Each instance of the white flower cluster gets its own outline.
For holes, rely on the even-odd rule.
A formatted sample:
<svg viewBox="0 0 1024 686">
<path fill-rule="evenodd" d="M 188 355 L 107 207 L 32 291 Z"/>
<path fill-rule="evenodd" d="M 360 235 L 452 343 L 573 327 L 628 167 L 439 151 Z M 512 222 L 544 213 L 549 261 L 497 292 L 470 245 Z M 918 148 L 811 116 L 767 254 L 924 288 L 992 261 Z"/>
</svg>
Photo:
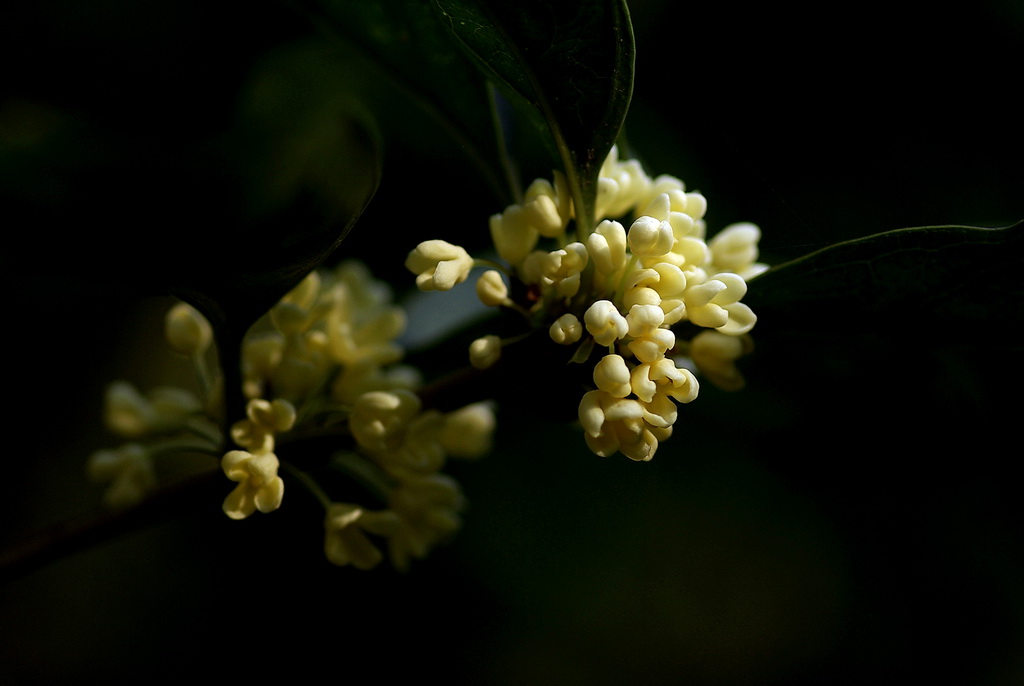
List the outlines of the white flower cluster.
<svg viewBox="0 0 1024 686">
<path fill-rule="evenodd" d="M 98 450 L 87 461 L 87 473 L 92 480 L 109 484 L 103 497 L 107 505 L 117 510 L 138 505 L 157 485 L 154 458 L 166 453 L 188 451 L 213 454 L 218 450 L 220 435 L 209 409 L 196 393 L 182 388 L 163 386 L 154 388 L 143 394 L 133 385 L 125 381 L 116 381 L 107 387 L 104 406 L 104 421 L 108 431 L 128 441 L 117 448 Z M 173 350 L 192 359 L 199 369 L 206 369 L 203 357 L 211 345 L 212 334 L 208 323 L 195 309 L 183 302 L 170 309 L 166 319 L 166 336 Z"/>
<path fill-rule="evenodd" d="M 399 364 L 405 352 L 397 342 L 406 325 L 405 311 L 392 303 L 390 288 L 373 278 L 363 263 L 349 260 L 332 271 L 313 271 L 271 310 L 268 317 L 244 340 L 242 360 L 245 392 L 250 397 L 248 418 L 233 425 L 232 438 L 245 451 L 233 451 L 224 456 L 226 473 L 232 454 L 273 455 L 274 435 L 345 428 L 355 443 L 338 464 L 369 482 L 386 507 L 374 511 L 356 503 L 336 502 L 314 485 L 325 507 L 325 552 L 332 562 L 368 570 L 384 557 L 367 533 L 386 541 L 392 565 L 402 570 L 459 527 L 462 496 L 457 483 L 441 472 L 448 457 L 476 458 L 488 450 L 495 421 L 489 405 L 477 404 L 449 413 L 424 408 L 416 392 L 421 380 L 415 368 Z M 434 281 L 443 281 L 448 267 L 442 266 L 432 271 Z M 420 285 L 428 289 L 435 282 L 425 278 Z"/>
<path fill-rule="evenodd" d="M 690 403 L 698 393 L 697 377 L 676 359 L 687 355 L 700 374 L 726 388 L 739 388 L 743 382 L 734 361 L 751 350 L 749 335 L 757 317 L 742 301 L 749 279 L 768 267 L 757 260 L 760 229 L 749 223 L 729 225 L 707 242 L 704 218 L 708 203 L 700 193 L 687 192 L 682 181 L 670 176 L 649 177 L 636 160 L 620 161 L 615 147 L 601 168 L 596 202 L 597 226 L 578 226 L 565 176 L 556 171 L 553 183 L 539 179 L 530 186 L 522 201 L 489 218 L 493 246 L 504 264 L 484 272 L 477 281 L 477 292 L 483 304 L 521 311 L 534 329 L 542 326 L 557 345 L 579 345 L 573 360 L 590 360 L 595 346 L 608 350 L 593 366 L 594 389 L 584 394 L 578 413 L 589 448 L 602 457 L 618 451 L 635 460 L 649 460 L 671 431 L 677 416 L 676 403 Z M 405 266 L 416 274 L 419 287 L 446 290 L 467 279 L 475 263 L 464 249 L 436 239 L 419 244 L 410 254 Z M 470 348 L 470 363 L 483 370 L 499 361 L 503 342 L 493 335 L 480 338 Z M 676 330 L 697 331 L 687 340 L 678 340 Z M 512 302 L 509 293 L 526 293 L 522 302 Z M 523 288 L 511 289 L 505 280 L 522 282 Z"/>
<path fill-rule="evenodd" d="M 124 382 L 110 386 L 107 401 L 108 426 L 128 439 L 193 430 L 203 438 L 202 451 L 218 455 L 223 473 L 237 484 L 223 502 L 223 511 L 234 520 L 281 507 L 285 483 L 278 470 L 289 471 L 325 505 L 325 553 L 331 562 L 368 570 L 384 559 L 375 537 L 386 543 L 392 564 L 403 570 L 412 558 L 420 558 L 459 527 L 463 498 L 457 482 L 441 472 L 448 458 L 476 458 L 489 451 L 495 420 L 490 404 L 478 403 L 447 413 L 425 408 L 416 392 L 421 382 L 417 370 L 400 364 L 405 352 L 397 342 L 405 327 L 405 312 L 392 303 L 390 288 L 373 278 L 362 262 L 348 261 L 333 270 L 313 271 L 247 332 L 241 347 L 242 388 L 247 414 L 230 425 L 230 439 L 238 448 L 225 452 L 215 418 L 223 392 L 219 379 L 207 380 L 208 404 L 182 389 L 157 389 L 144 397 Z M 113 481 L 107 500 L 116 505 L 138 502 L 155 483 L 150 449 L 135 441 L 116 451 L 100 451 L 90 459 L 90 472 L 98 479 Z M 192 307 L 179 303 L 166 317 L 166 335 L 173 349 L 199 362 L 210 345 L 209 323 Z M 334 502 L 318 479 L 302 468 L 305 457 L 322 464 L 323 445 L 332 451 L 329 471 L 346 474 L 367 489 L 367 497 L 384 505 L 375 511 L 356 503 Z"/>
</svg>

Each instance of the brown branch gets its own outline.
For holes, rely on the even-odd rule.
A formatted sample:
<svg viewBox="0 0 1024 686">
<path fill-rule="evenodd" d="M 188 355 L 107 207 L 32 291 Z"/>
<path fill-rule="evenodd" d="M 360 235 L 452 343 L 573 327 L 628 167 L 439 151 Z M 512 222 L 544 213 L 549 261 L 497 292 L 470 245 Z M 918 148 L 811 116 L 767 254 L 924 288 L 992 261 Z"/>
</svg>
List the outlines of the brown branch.
<svg viewBox="0 0 1024 686">
<path fill-rule="evenodd" d="M 0 585 L 21 577 L 52 562 L 123 534 L 149 525 L 173 513 L 179 513 L 187 507 L 207 507 L 211 502 L 216 503 L 215 488 L 223 488 L 217 478 L 222 472 L 217 469 L 201 473 L 158 490 L 137 506 L 127 510 L 103 513 L 84 518 L 78 517 L 53 525 L 17 542 L 0 553 Z"/>
</svg>

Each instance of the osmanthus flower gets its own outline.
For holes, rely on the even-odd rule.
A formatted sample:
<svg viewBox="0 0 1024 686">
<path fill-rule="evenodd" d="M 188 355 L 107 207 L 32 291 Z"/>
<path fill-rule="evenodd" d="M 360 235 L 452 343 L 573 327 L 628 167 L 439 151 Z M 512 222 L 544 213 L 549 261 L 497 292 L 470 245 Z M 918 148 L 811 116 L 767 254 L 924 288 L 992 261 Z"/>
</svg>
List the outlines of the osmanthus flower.
<svg viewBox="0 0 1024 686">
<path fill-rule="evenodd" d="M 688 354 L 702 374 L 718 386 L 726 390 L 740 390 L 745 384 L 743 376 L 736 364 L 737 360 L 751 352 L 753 347 L 752 339 L 748 336 L 731 336 L 712 330 L 699 332 L 689 343 Z"/>
<path fill-rule="evenodd" d="M 460 512 L 464 506 L 464 498 L 457 482 L 447 475 L 436 473 L 402 480 L 392 492 L 388 508 L 398 516 L 399 524 L 389 539 L 389 556 L 396 569 L 405 570 L 412 559 L 421 559 L 435 546 L 461 528 Z"/>
<path fill-rule="evenodd" d="M 395 449 L 404 439 L 405 430 L 422 409 L 422 403 L 415 393 L 402 389 L 389 391 L 374 391 L 365 393 L 358 398 L 352 409 L 349 422 L 350 431 L 360 446 L 371 451 L 385 451 Z"/>
<path fill-rule="evenodd" d="M 131 383 L 120 381 L 108 385 L 105 401 L 105 421 L 108 429 L 125 438 L 136 438 L 157 433 L 164 433 L 180 429 L 195 415 L 203 409 L 201 401 L 192 393 L 184 389 L 172 387 L 157 387 L 143 395 Z"/>
<path fill-rule="evenodd" d="M 511 304 L 511 301 L 508 296 L 508 288 L 500 272 L 493 269 L 485 271 L 477 280 L 476 285 L 476 293 L 483 304 L 490 307 L 496 307 Z"/>
<path fill-rule="evenodd" d="M 361 570 L 371 570 L 383 560 L 383 554 L 367 534 L 385 538 L 394 535 L 401 524 L 397 515 L 389 510 L 371 511 L 355 504 L 341 503 L 333 503 L 328 506 L 324 522 L 325 532 L 324 548 L 327 559 L 332 563 L 339 566 L 351 565 Z"/>
<path fill-rule="evenodd" d="M 470 344 L 469 353 L 469 360 L 472 366 L 478 369 L 486 369 L 492 366 L 500 359 L 502 344 L 501 339 L 495 335 L 486 335 L 475 340 Z"/>
<path fill-rule="evenodd" d="M 708 243 L 711 256 L 712 273 L 729 272 L 737 274 L 746 281 L 768 269 L 768 264 L 758 262 L 759 254 L 758 243 L 761 235 L 759 227 L 748 222 L 729 225 L 716 234 Z"/>
<path fill-rule="evenodd" d="M 274 451 L 274 434 L 288 431 L 294 426 L 297 415 L 294 406 L 288 401 L 281 399 L 270 401 L 263 399 L 252 399 L 246 406 L 247 418 L 235 423 L 231 429 L 232 440 L 239 446 L 257 454 Z"/>
<path fill-rule="evenodd" d="M 205 353 L 210 347 L 213 337 L 212 328 L 208 321 L 192 306 L 187 303 L 181 302 L 174 305 L 167 314 L 165 318 L 165 335 L 170 345 L 175 351 L 188 356 L 196 356 Z"/>
<path fill-rule="evenodd" d="M 495 424 L 494 409 L 489 402 L 473 403 L 452 412 L 422 407 L 420 371 L 401 362 L 405 351 L 399 340 L 406 326 L 405 312 L 393 302 L 391 288 L 371 275 L 363 264 L 352 260 L 311 272 L 251 327 L 240 343 L 240 387 L 232 390 L 246 400 L 244 417 L 224 417 L 224 378 L 199 378 L 199 395 L 180 388 L 160 387 L 143 394 L 127 382 L 112 383 L 106 394 L 105 420 L 111 430 L 131 442 L 113 450 L 98 450 L 87 462 L 90 477 L 110 483 L 105 499 L 118 508 L 138 502 L 157 485 L 153 458 L 172 458 L 185 452 L 213 455 L 233 488 L 221 504 L 226 515 L 236 520 L 282 507 L 286 477 L 310 491 L 325 507 L 325 554 L 332 563 L 369 570 L 383 559 L 378 546 L 387 545 L 395 565 L 404 568 L 458 528 L 462 496 L 457 483 L 441 472 L 449 458 L 476 459 L 491 449 Z M 441 241 L 426 241 L 409 255 L 408 264 L 419 270 L 421 288 L 444 290 L 466 279 L 474 262 L 464 250 Z M 212 327 L 194 307 L 178 302 L 165 316 L 165 334 L 172 349 L 188 358 L 199 376 L 212 343 Z M 529 217 L 545 223 L 545 233 L 562 233 L 569 218 L 557 188 L 538 184 L 530 192 Z M 325 490 L 335 485 L 338 474 L 346 474 L 374 500 L 389 503 L 382 510 L 351 501 L 351 486 L 340 503 Z M 480 280 L 481 297 L 497 306 L 512 305 L 503 274 L 495 269 Z M 486 356 L 500 353 L 501 342 L 487 338 Z M 571 277 L 570 258 L 556 270 L 559 278 Z M 225 452 L 225 440 L 238 447 Z"/>
<path fill-rule="evenodd" d="M 591 305 L 585 313 L 584 320 L 587 331 L 591 334 L 599 346 L 611 346 L 618 340 L 625 337 L 629 330 L 629 325 L 625 317 L 620 314 L 617 307 L 609 300 L 599 300 Z"/>
<path fill-rule="evenodd" d="M 650 461 L 658 447 L 658 439 L 653 427 L 644 421 L 645 409 L 641 403 L 634 399 L 619 398 L 603 390 L 585 392 L 580 405 L 579 414 L 586 441 L 591 450 L 600 456 L 608 456 L 618 451 L 636 461 Z"/>
<path fill-rule="evenodd" d="M 406 267 L 418 275 L 416 281 L 421 290 L 449 290 L 466 279 L 473 265 L 473 260 L 463 248 L 444 241 L 435 239 L 422 242 L 409 253 L 405 263 Z"/>
<path fill-rule="evenodd" d="M 739 275 L 728 273 L 721 273 L 706 282 L 687 288 L 684 297 L 688 319 L 699 326 L 716 329 L 730 335 L 739 335 L 749 332 L 756 322 L 756 317 L 748 306 L 738 301 L 747 291 L 746 283 Z"/>
<path fill-rule="evenodd" d="M 444 415 L 442 424 L 437 437 L 447 454 L 452 457 L 468 459 L 480 458 L 491 450 L 496 423 L 494 404 L 488 401 L 480 401 Z"/>
<path fill-rule="evenodd" d="M 572 216 L 572 208 L 571 195 L 566 178 L 561 172 L 555 171 L 553 184 L 545 179 L 537 179 L 531 183 L 524 196 L 523 210 L 527 224 L 541 236 L 549 238 L 557 238 L 564 233 Z"/>
<path fill-rule="evenodd" d="M 570 347 L 569 361 L 593 366 L 595 389 L 584 393 L 577 413 L 590 449 L 602 456 L 618 451 L 635 460 L 648 460 L 672 433 L 680 405 L 694 401 L 700 388 L 696 376 L 676 360 L 689 353 L 697 370 L 708 379 L 734 389 L 740 376 L 733 373 L 735 358 L 750 348 L 745 342 L 757 318 L 743 301 L 747 280 L 767 267 L 757 261 L 760 230 L 750 223 L 732 224 L 708 241 L 706 219 L 709 204 L 702 193 L 687 189 L 681 180 L 665 174 L 651 179 L 637 160 L 622 160 L 614 146 L 599 170 L 594 226 L 577 224 L 564 175 L 555 173 L 555 183 L 535 180 L 522 203 L 510 205 L 488 219 L 494 249 L 507 266 L 500 271 L 494 263 L 476 285 L 482 303 L 525 315 L 527 332 L 540 330 L 557 345 Z M 487 370 L 516 339 L 483 334 L 470 345 L 470 364 Z M 432 288 L 420 264 L 408 264 L 422 290 Z M 719 336 L 733 338 L 728 345 Z"/>
<path fill-rule="evenodd" d="M 571 313 L 567 313 L 562 315 L 552 323 L 549 329 L 549 336 L 556 343 L 563 345 L 570 345 L 579 341 L 583 335 L 584 327 L 575 315 Z"/>
<path fill-rule="evenodd" d="M 586 248 L 582 243 L 575 242 L 567 245 L 563 248 L 548 253 L 543 259 L 542 284 L 553 288 L 560 297 L 571 298 L 579 291 L 581 274 L 588 261 L 588 254 Z"/>
<path fill-rule="evenodd" d="M 116 449 L 95 451 L 88 461 L 87 468 L 89 476 L 96 482 L 111 482 L 103 498 L 110 508 L 121 509 L 139 504 L 156 486 L 156 477 L 153 463 L 149 450 L 139 443 L 127 443 Z"/>
<path fill-rule="evenodd" d="M 223 502 L 223 510 L 231 519 L 243 519 L 258 511 L 265 513 L 275 510 L 281 505 L 284 491 L 284 482 L 278 474 L 280 463 L 277 456 L 271 452 L 255 454 L 242 450 L 232 450 L 223 456 L 221 466 L 227 478 L 239 483 Z"/>
</svg>

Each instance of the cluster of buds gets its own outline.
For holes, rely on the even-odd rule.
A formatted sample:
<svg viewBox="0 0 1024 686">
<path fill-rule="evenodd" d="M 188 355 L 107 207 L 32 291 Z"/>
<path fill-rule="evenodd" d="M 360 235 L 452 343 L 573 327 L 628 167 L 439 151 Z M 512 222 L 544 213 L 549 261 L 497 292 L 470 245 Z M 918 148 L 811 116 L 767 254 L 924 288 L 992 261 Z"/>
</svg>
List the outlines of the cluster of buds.
<svg viewBox="0 0 1024 686">
<path fill-rule="evenodd" d="M 246 333 L 241 350 L 242 392 L 246 400 L 246 416 L 231 423 L 229 435 L 236 448 L 225 450 L 219 427 L 223 380 L 208 370 L 203 359 L 211 344 L 210 326 L 198 311 L 181 302 L 168 313 L 166 333 L 172 348 L 194 360 L 206 402 L 182 389 L 156 389 L 145 397 L 123 381 L 111 385 L 107 397 L 107 425 L 132 442 L 117 450 L 98 451 L 90 460 L 90 473 L 113 482 L 106 498 L 113 505 L 137 504 L 156 483 L 152 458 L 158 451 L 138 441 L 143 437 L 177 435 L 188 431 L 201 441 L 191 448 L 219 457 L 224 474 L 237 484 L 223 502 L 224 513 L 235 520 L 280 508 L 286 484 L 279 470 L 306 488 L 324 505 L 325 553 L 330 562 L 369 570 L 383 560 L 382 545 L 396 568 L 403 569 L 459 528 L 463 498 L 458 483 L 442 472 L 448 458 L 476 458 L 489 451 L 495 422 L 491 404 L 478 403 L 447 413 L 424 407 L 417 393 L 422 381 L 414 368 L 401 364 L 405 352 L 397 340 L 405 329 L 405 312 L 393 303 L 388 285 L 374 279 L 362 262 L 348 261 L 334 269 L 313 271 Z M 369 505 L 350 502 L 351 486 L 342 502 L 331 497 L 327 484 L 304 467 L 311 457 L 316 464 L 328 463 L 329 474 L 345 473 L 364 488 Z M 165 453 L 183 445 L 164 443 Z M 326 447 L 331 455 L 315 455 Z"/>
<path fill-rule="evenodd" d="M 171 350 L 191 360 L 200 381 L 201 392 L 167 386 L 154 387 L 144 394 L 128 381 L 115 381 L 107 387 L 104 406 L 104 422 L 108 430 L 126 442 L 115 448 L 95 451 L 88 459 L 87 471 L 92 480 L 108 484 L 104 497 L 106 505 L 117 510 L 135 506 L 157 487 L 156 458 L 188 452 L 215 454 L 220 450 L 220 432 L 215 418 L 218 399 L 216 389 L 210 387 L 206 355 L 212 344 L 212 329 L 204 317 L 188 304 L 178 303 L 167 312 L 165 334 Z"/>
<path fill-rule="evenodd" d="M 577 411 L 589 448 L 601 457 L 620 452 L 633 460 L 651 460 L 659 444 L 671 434 L 679 404 L 695 400 L 699 385 L 696 373 L 725 388 L 734 389 L 744 384 L 735 361 L 752 349 L 749 334 L 757 318 L 742 301 L 748 280 L 768 267 L 758 261 L 759 228 L 749 223 L 729 225 L 707 242 L 705 220 L 706 200 L 700 193 L 687 192 L 682 181 L 670 176 L 649 177 L 636 159 L 620 161 L 615 147 L 600 169 L 595 226 L 584 226 L 576 216 L 565 176 L 556 171 L 551 182 L 540 178 L 529 187 L 522 201 L 490 217 L 490 234 L 499 262 L 471 259 L 465 249 L 436 239 L 419 244 L 409 255 L 405 265 L 416 274 L 420 289 L 447 290 L 467 279 L 473 266 L 486 266 L 475 285 L 482 303 L 523 313 L 531 331 L 544 330 L 555 344 L 575 347 L 571 360 L 593 364 L 593 389 L 585 393 Z M 470 347 L 470 364 L 483 370 L 499 361 L 506 342 L 491 334 L 474 341 Z M 525 294 L 518 303 L 510 297 L 512 292 Z"/>
<path fill-rule="evenodd" d="M 297 446 L 305 434 L 347 433 L 350 445 L 331 462 L 335 469 L 349 472 L 365 484 L 381 507 L 335 500 L 295 465 L 288 465 L 325 505 L 325 554 L 334 563 L 369 570 L 384 558 L 377 541 L 386 544 L 392 565 L 404 570 L 412 558 L 421 558 L 459 527 L 463 497 L 457 483 L 442 472 L 448 458 L 476 458 L 488 451 L 495 421 L 489 404 L 474 404 L 449 413 L 424 408 L 417 392 L 422 382 L 416 369 L 400 363 L 405 353 L 398 341 L 406 326 L 405 312 L 392 302 L 390 287 L 374 279 L 363 263 L 348 260 L 332 271 L 314 271 L 286 295 L 247 336 L 242 347 L 243 389 L 249 399 L 248 418 L 233 425 L 232 438 L 242 449 L 225 454 L 223 468 L 230 478 L 238 454 L 273 455 L 274 437 L 299 434 L 291 443 Z M 231 509 L 233 493 L 225 503 L 225 512 L 235 517 Z"/>
</svg>

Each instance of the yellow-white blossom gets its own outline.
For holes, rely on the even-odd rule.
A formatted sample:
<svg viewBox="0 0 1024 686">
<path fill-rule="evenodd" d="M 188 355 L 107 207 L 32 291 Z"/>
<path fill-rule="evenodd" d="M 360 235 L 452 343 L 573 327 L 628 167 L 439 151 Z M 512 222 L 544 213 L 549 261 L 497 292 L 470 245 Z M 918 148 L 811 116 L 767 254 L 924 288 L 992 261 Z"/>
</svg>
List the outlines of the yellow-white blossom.
<svg viewBox="0 0 1024 686">
<path fill-rule="evenodd" d="M 457 483 L 449 476 L 442 474 L 432 474 L 401 480 L 391 494 L 389 501 L 390 509 L 398 516 L 400 524 L 389 538 L 389 555 L 394 566 L 401 571 L 407 569 L 411 558 L 422 558 L 436 545 L 461 527 L 461 519 L 459 513 L 465 503 Z"/>
<path fill-rule="evenodd" d="M 435 473 L 443 467 L 446 457 L 446 452 L 440 438 L 444 420 L 442 414 L 436 410 L 428 410 L 411 417 L 393 433 L 396 440 L 385 450 L 374 451 L 373 456 L 376 462 L 387 471 L 390 475 L 401 478 Z"/>
<path fill-rule="evenodd" d="M 262 396 L 273 372 L 281 362 L 285 346 L 285 337 L 276 331 L 258 334 L 254 334 L 246 337 L 242 345 L 242 355 L 243 391 L 245 396 L 249 399 Z"/>
<path fill-rule="evenodd" d="M 660 306 L 654 305 L 633 305 L 626 317 L 628 328 L 628 334 L 633 340 L 628 342 L 627 347 L 641 362 L 652 363 L 663 357 L 667 351 L 675 345 L 675 335 L 669 328 L 661 328 L 664 321 L 664 313 Z"/>
<path fill-rule="evenodd" d="M 639 400 L 618 398 L 602 390 L 596 390 L 585 393 L 579 407 L 579 418 L 585 433 L 585 439 L 591 450 L 600 456 L 609 456 L 618 450 L 635 461 L 646 461 L 652 458 L 658 446 L 658 440 L 656 435 L 644 420 L 645 411 Z"/>
<path fill-rule="evenodd" d="M 475 340 L 470 344 L 469 351 L 469 359 L 472 366 L 478 369 L 486 369 L 492 366 L 500 359 L 501 353 L 501 341 L 499 337 L 495 335 L 486 335 Z"/>
<path fill-rule="evenodd" d="M 617 221 L 607 219 L 600 222 L 596 228 L 587 238 L 587 249 L 598 273 L 602 275 L 613 275 L 626 266 L 628 260 L 627 249 L 627 233 L 622 224 Z"/>
<path fill-rule="evenodd" d="M 246 406 L 247 417 L 235 423 L 231 429 L 231 436 L 236 444 L 255 454 L 273 452 L 275 444 L 274 435 L 291 430 L 295 423 L 297 414 L 293 404 L 280 398 L 270 401 L 263 399 L 251 399 Z"/>
<path fill-rule="evenodd" d="M 699 382 L 689 369 L 677 367 L 672 358 L 661 358 L 652 363 L 640 363 L 631 371 L 630 382 L 632 392 L 643 402 L 652 402 L 656 394 L 661 393 L 681 403 L 688 403 L 696 398 L 699 390 Z"/>
<path fill-rule="evenodd" d="M 738 301 L 746 294 L 747 284 L 739 275 L 728 273 L 720 273 L 710 280 L 687 289 L 684 296 L 688 319 L 699 326 L 717 329 L 729 335 L 739 335 L 747 332 L 755 325 L 756 317 L 748 306 Z"/>
<path fill-rule="evenodd" d="M 593 376 L 594 382 L 597 388 L 616 398 L 624 398 L 632 392 L 630 381 L 630 371 L 624 359 L 619 354 L 607 354 L 594 367 Z"/>
<path fill-rule="evenodd" d="M 571 313 L 565 313 L 555 320 L 549 328 L 549 336 L 556 343 L 563 345 L 568 345 L 579 341 L 582 336 L 583 330 L 583 326 L 575 315 Z"/>
<path fill-rule="evenodd" d="M 543 262 L 542 273 L 542 283 L 549 286 L 553 286 L 559 295 L 565 297 L 572 297 L 578 291 L 580 284 L 580 275 L 588 261 L 587 249 L 582 243 L 574 242 L 560 249 L 548 253 Z"/>
<path fill-rule="evenodd" d="M 435 239 L 422 242 L 410 252 L 405 262 L 405 267 L 417 275 L 416 282 L 418 287 L 425 291 L 437 290 L 446 291 L 465 280 L 473 266 L 473 259 L 463 248 L 444 241 Z"/>
<path fill-rule="evenodd" d="M 690 341 L 689 354 L 700 373 L 717 386 L 725 390 L 738 390 L 745 385 L 744 379 L 736 364 L 738 359 L 751 352 L 753 345 L 749 336 L 730 336 L 711 329 L 698 334 Z"/>
<path fill-rule="evenodd" d="M 486 271 L 477 279 L 476 286 L 476 293 L 483 304 L 490 307 L 495 307 L 510 304 L 511 302 L 508 297 L 508 289 L 502 276 L 497 270 L 492 269 Z"/>
<path fill-rule="evenodd" d="M 349 422 L 351 432 L 361 446 L 373 451 L 383 451 L 395 448 L 401 443 L 406 428 L 415 416 L 419 414 L 422 404 L 418 396 L 412 392 L 401 388 L 389 391 L 374 391 L 366 393 L 359 397 L 352 410 Z"/>
<path fill-rule="evenodd" d="M 131 507 L 142 501 L 156 486 L 156 478 L 151 455 L 145 447 L 137 443 L 127 443 L 116 449 L 96 451 L 88 460 L 87 469 L 90 478 L 98 482 L 111 482 L 104 496 L 104 500 L 109 507 L 116 509 Z"/>
<path fill-rule="evenodd" d="M 628 243 L 632 254 L 642 258 L 660 258 L 666 255 L 674 246 L 675 238 L 672 227 L 668 222 L 648 216 L 641 216 L 632 223 L 627 234 Z"/>
<path fill-rule="evenodd" d="M 599 300 L 591 305 L 587 310 L 584 316 L 584 320 L 587 330 L 599 345 L 608 346 L 627 334 L 629 327 L 625 317 L 621 315 L 613 303 L 608 300 Z"/>
<path fill-rule="evenodd" d="M 165 336 L 172 349 L 179 353 L 189 356 L 195 356 L 200 355 L 208 349 L 212 341 L 212 327 L 203 315 L 192 306 L 184 302 L 179 302 L 170 309 L 165 317 Z"/>
<path fill-rule="evenodd" d="M 716 234 L 707 244 L 711 254 L 712 272 L 727 272 L 736 273 L 747 281 L 768 268 L 766 264 L 757 262 L 759 255 L 758 243 L 761 235 L 759 227 L 751 223 L 736 223 L 726 227 Z"/>
<path fill-rule="evenodd" d="M 478 458 L 489 452 L 492 446 L 496 420 L 492 402 L 483 401 L 471 404 L 445 415 L 438 437 L 448 455 L 460 458 Z"/>
<path fill-rule="evenodd" d="M 523 206 L 526 222 L 542 236 L 552 238 L 559 236 L 565 231 L 572 214 L 572 205 L 567 181 L 561 172 L 554 171 L 555 185 L 553 185 L 545 179 L 536 179 L 525 192 Z"/>
<path fill-rule="evenodd" d="M 280 506 L 283 498 L 284 486 L 283 480 L 278 476 L 279 461 L 276 455 L 271 452 L 255 455 L 247 451 L 236 450 L 225 453 L 220 464 L 227 477 L 239 483 L 223 502 L 223 510 L 231 519 L 244 519 L 258 510 L 265 513 L 275 510 Z"/>
<path fill-rule="evenodd" d="M 618 451 L 637 461 L 651 459 L 659 443 L 671 436 L 679 405 L 693 401 L 698 391 L 698 380 L 690 370 L 677 367 L 672 355 L 690 353 L 697 358 L 711 351 L 704 342 L 717 340 L 698 336 L 695 354 L 689 340 L 696 326 L 720 335 L 744 338 L 757 321 L 753 311 L 741 301 L 746 292 L 746 280 L 766 267 L 757 261 L 758 228 L 751 224 L 734 224 L 706 243 L 707 200 L 700 192 L 688 191 L 681 180 L 665 174 L 651 179 L 637 160 L 620 160 L 618 148 L 613 146 L 599 170 L 595 207 L 596 226 L 576 225 L 575 243 L 566 232 L 573 215 L 566 177 L 556 172 L 554 185 L 543 179 L 534 180 L 521 203 L 510 205 L 490 218 L 491 237 L 500 258 L 508 263 L 510 284 L 496 271 L 486 273 L 477 283 L 478 296 L 486 305 L 503 305 L 525 317 L 531 330 L 544 329 L 556 344 L 569 345 L 591 335 L 571 353 L 572 364 L 591 364 L 595 390 L 586 394 L 578 410 L 589 447 L 600 456 Z M 486 369 L 500 357 L 502 342 L 495 334 L 479 338 L 471 344 L 471 364 Z M 609 349 L 600 358 L 593 353 L 594 345 Z M 505 342 L 511 347 L 518 337 L 508 337 Z"/>
<path fill-rule="evenodd" d="M 344 365 L 386 365 L 396 362 L 402 358 L 405 350 L 395 341 L 406 329 L 407 319 L 403 309 L 393 306 L 381 306 L 370 311 L 353 312 L 351 307 L 346 307 L 348 294 L 340 284 L 334 291 L 335 305 L 329 310 L 325 322 L 330 357 L 336 363 Z"/>
<path fill-rule="evenodd" d="M 331 386 L 330 396 L 333 400 L 348 405 L 355 403 L 359 397 L 365 393 L 376 391 L 391 391 L 401 389 L 413 393 L 422 383 L 422 375 L 418 369 L 409 365 L 396 365 L 385 367 L 378 365 L 365 363 L 358 365 L 346 365 L 335 378 Z"/>
<path fill-rule="evenodd" d="M 368 538 L 367 534 L 383 537 L 392 536 L 401 524 L 396 514 L 388 510 L 380 511 L 371 511 L 357 505 L 342 503 L 333 503 L 328 506 L 324 522 L 325 532 L 324 548 L 327 559 L 332 563 L 339 566 L 351 565 L 361 570 L 368 570 L 377 566 L 383 560 L 383 555 L 376 545 Z"/>
<path fill-rule="evenodd" d="M 286 333 L 279 361 L 270 374 L 270 383 L 276 396 L 298 402 L 312 392 L 324 381 L 331 365 L 329 336 L 323 331 L 302 329 Z"/>
<path fill-rule="evenodd" d="M 202 404 L 196 396 L 187 390 L 173 387 L 160 387 L 153 389 L 144 397 L 131 383 L 120 381 L 109 385 L 106 392 L 104 417 L 107 427 L 116 434 L 126 438 L 136 438 L 149 434 L 173 431 L 184 426 L 188 419 L 202 409 Z"/>
<path fill-rule="evenodd" d="M 619 161 L 617 146 L 613 146 L 608 156 L 603 163 L 599 173 L 599 178 L 596 210 L 599 217 L 620 217 L 626 213 L 648 194 L 651 182 L 638 160 Z"/>
<path fill-rule="evenodd" d="M 510 205 L 500 214 L 492 215 L 489 220 L 490 232 L 494 246 L 501 258 L 512 265 L 517 265 L 534 249 L 540 234 L 535 227 L 530 224 L 530 216 L 520 205 Z"/>
</svg>

